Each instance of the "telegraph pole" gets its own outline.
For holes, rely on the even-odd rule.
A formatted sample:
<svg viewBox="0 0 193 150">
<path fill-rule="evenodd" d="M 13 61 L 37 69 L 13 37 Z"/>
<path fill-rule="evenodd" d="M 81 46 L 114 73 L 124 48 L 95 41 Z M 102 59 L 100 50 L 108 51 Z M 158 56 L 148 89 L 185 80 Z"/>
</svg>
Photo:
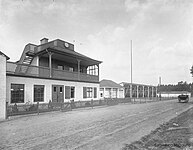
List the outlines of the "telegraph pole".
<svg viewBox="0 0 193 150">
<path fill-rule="evenodd" d="M 132 99 L 133 88 L 132 83 L 133 85 L 132 81 L 133 83 L 132 78 L 132 39 L 131 42 L 131 84 L 130 89 L 131 87 L 130 92 L 131 96 L 130 96 Z"/>
</svg>

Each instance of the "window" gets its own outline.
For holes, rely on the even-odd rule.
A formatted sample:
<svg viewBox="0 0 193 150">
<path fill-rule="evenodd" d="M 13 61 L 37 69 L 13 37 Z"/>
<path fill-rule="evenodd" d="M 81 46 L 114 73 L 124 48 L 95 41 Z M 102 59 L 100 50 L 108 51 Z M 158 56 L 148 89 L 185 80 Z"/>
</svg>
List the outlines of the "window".
<svg viewBox="0 0 193 150">
<path fill-rule="evenodd" d="M 24 103 L 24 84 L 11 84 L 11 103 Z"/>
<path fill-rule="evenodd" d="M 114 88 L 113 89 L 111 93 L 111 97 L 113 98 L 117 98 L 117 93 L 118 89 Z"/>
<path fill-rule="evenodd" d="M 87 74 L 91 75 L 95 75 L 98 76 L 98 66 L 96 65 L 92 65 L 94 66 L 88 66 L 87 70 Z"/>
<path fill-rule="evenodd" d="M 60 93 L 64 92 L 63 91 L 63 87 L 60 87 Z"/>
<path fill-rule="evenodd" d="M 56 87 L 54 87 L 54 92 L 56 92 Z"/>
<path fill-rule="evenodd" d="M 75 87 L 71 87 L 71 98 L 75 98 Z"/>
<path fill-rule="evenodd" d="M 65 69 L 64 68 L 62 65 L 58 65 L 58 69 L 61 70 Z"/>
<path fill-rule="evenodd" d="M 87 87 L 87 98 L 92 98 L 92 87 Z"/>
<path fill-rule="evenodd" d="M 65 86 L 65 99 L 75 98 L 75 87 L 73 86 Z"/>
<path fill-rule="evenodd" d="M 44 100 L 44 85 L 34 85 L 34 102 L 43 102 Z"/>
<path fill-rule="evenodd" d="M 69 71 L 72 72 L 73 72 L 74 69 L 71 67 L 69 67 Z"/>
<path fill-rule="evenodd" d="M 83 98 L 93 98 L 93 92 L 94 94 L 94 98 L 97 98 L 97 88 L 96 87 L 92 88 L 94 87 L 83 87 Z M 93 89 L 94 89 L 94 90 L 93 91 Z"/>
</svg>

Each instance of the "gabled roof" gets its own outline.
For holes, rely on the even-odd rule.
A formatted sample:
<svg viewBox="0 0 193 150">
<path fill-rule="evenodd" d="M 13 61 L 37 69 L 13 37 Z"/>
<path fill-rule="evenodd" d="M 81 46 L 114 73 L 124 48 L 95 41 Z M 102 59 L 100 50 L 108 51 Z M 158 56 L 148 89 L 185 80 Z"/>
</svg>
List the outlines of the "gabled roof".
<svg viewBox="0 0 193 150">
<path fill-rule="evenodd" d="M 0 55 L 4 56 L 4 58 L 5 56 L 8 61 L 10 58 L 2 52 L 0 50 Z"/>
<path fill-rule="evenodd" d="M 124 88 L 119 84 L 118 84 L 115 82 L 111 80 L 109 80 L 103 79 L 105 80 L 101 80 L 100 83 L 100 87 L 106 87 L 109 88 L 107 87 L 112 88 Z"/>
</svg>

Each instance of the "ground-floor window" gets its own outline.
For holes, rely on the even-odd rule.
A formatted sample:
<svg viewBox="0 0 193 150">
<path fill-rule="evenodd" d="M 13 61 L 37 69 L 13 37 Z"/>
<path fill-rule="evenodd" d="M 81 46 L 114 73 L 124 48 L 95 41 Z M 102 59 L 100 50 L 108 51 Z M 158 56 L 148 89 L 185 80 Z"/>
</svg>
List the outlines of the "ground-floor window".
<svg viewBox="0 0 193 150">
<path fill-rule="evenodd" d="M 44 100 L 44 85 L 34 85 L 34 102 L 43 102 Z"/>
<path fill-rule="evenodd" d="M 11 84 L 11 103 L 24 103 L 24 84 Z"/>
<path fill-rule="evenodd" d="M 83 87 L 83 98 L 94 98 L 92 97 L 97 98 L 97 88 L 96 87 L 92 88 L 94 87 Z"/>
<path fill-rule="evenodd" d="M 86 96 L 88 97 L 86 98 L 92 98 L 92 94 L 93 90 L 92 92 L 92 87 L 87 87 L 87 91 L 85 92 L 87 92 Z"/>
<path fill-rule="evenodd" d="M 75 98 L 75 87 L 73 86 L 65 86 L 65 99 Z"/>
<path fill-rule="evenodd" d="M 115 88 L 114 87 L 112 91 L 111 95 L 112 93 L 111 97 L 113 98 L 117 98 L 117 89 Z"/>
</svg>

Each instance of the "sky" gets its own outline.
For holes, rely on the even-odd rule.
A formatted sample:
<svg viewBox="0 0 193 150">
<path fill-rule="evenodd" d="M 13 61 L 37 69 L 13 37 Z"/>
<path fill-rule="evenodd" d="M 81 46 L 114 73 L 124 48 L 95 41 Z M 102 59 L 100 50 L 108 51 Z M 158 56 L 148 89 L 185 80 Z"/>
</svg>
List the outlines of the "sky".
<svg viewBox="0 0 193 150">
<path fill-rule="evenodd" d="M 69 42 L 75 45 L 75 51 L 95 59 L 103 62 L 100 66 L 100 80 L 105 79 L 113 80 L 118 83 L 125 82 L 131 82 L 131 40 L 132 42 L 132 82 L 140 84 L 155 85 L 159 84 L 159 76 L 162 84 L 176 84 L 180 81 L 192 82 L 193 78 L 190 73 L 190 69 L 193 64 L 193 0 L 64 0 L 0 0 L 0 50 L 10 57 L 10 61 L 15 61 L 19 60 L 25 46 L 27 43 L 40 44 L 40 39 L 47 38 L 51 41 L 57 39 L 61 39 Z"/>
</svg>

